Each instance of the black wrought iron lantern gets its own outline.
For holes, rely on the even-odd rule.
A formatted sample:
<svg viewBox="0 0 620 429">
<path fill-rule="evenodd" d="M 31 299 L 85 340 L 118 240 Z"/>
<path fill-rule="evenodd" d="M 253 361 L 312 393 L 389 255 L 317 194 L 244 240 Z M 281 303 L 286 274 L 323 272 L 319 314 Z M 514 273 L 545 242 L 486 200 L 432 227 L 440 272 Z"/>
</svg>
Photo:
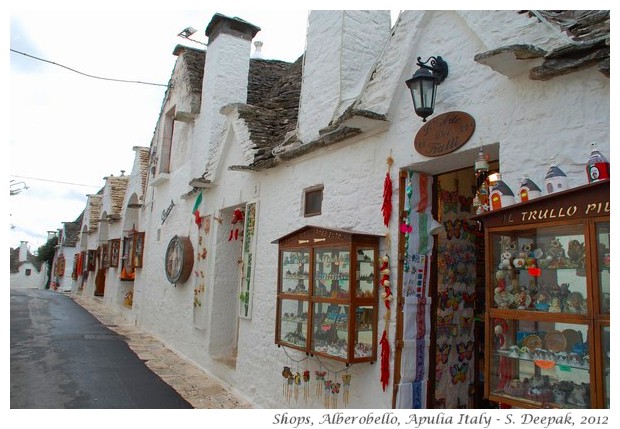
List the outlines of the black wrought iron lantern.
<svg viewBox="0 0 620 429">
<path fill-rule="evenodd" d="M 421 57 L 417 57 L 417 64 L 420 68 L 415 72 L 411 79 L 407 80 L 406 83 L 410 90 L 416 114 L 423 118 L 423 122 L 426 122 L 426 118 L 433 113 L 435 102 L 437 85 L 444 81 L 448 74 L 448 66 L 441 56 L 436 57 L 432 56 L 426 62 L 421 62 Z M 430 61 L 430 65 L 426 64 Z"/>
</svg>

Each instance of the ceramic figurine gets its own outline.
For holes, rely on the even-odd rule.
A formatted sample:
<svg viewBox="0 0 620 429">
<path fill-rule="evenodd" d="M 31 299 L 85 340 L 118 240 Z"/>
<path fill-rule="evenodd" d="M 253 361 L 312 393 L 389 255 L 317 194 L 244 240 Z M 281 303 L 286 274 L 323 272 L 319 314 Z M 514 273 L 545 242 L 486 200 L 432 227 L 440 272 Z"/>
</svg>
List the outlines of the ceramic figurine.
<svg viewBox="0 0 620 429">
<path fill-rule="evenodd" d="M 563 404 L 566 402 L 566 398 L 567 392 L 563 390 L 559 384 L 554 384 L 552 388 L 554 398 L 554 402 L 559 404 Z"/>
<path fill-rule="evenodd" d="M 583 382 L 582 384 L 575 384 L 572 390 L 568 395 L 567 399 L 567 403 L 578 406 L 582 407 L 586 407 L 586 397 L 587 393 L 586 386 Z"/>
<path fill-rule="evenodd" d="M 560 299 L 557 297 L 555 297 L 551 299 L 551 301 L 548 312 L 559 312 L 563 311 L 561 309 Z"/>
<path fill-rule="evenodd" d="M 521 359 L 530 360 L 532 359 L 530 351 L 528 347 L 527 346 L 523 346 L 520 350 L 520 357 Z"/>
<path fill-rule="evenodd" d="M 503 270 L 507 270 L 511 268 L 511 260 L 512 256 L 510 252 L 506 251 L 501 254 L 501 260 L 499 264 L 499 268 Z"/>
<path fill-rule="evenodd" d="M 549 168 L 545 177 L 545 185 L 548 195 L 556 192 L 560 192 L 568 189 L 568 180 L 566 174 L 558 167 L 553 163 Z"/>
<path fill-rule="evenodd" d="M 515 202 L 514 194 L 512 191 L 501 178 L 501 175 L 498 174 L 498 179 L 492 189 L 490 193 L 490 207 L 492 211 L 500 209 L 514 204 Z"/>
<path fill-rule="evenodd" d="M 522 179 L 520 183 L 520 187 L 518 193 L 521 202 L 523 202 L 537 198 L 541 196 L 541 191 L 539 187 L 530 179 L 528 175 L 525 175 L 523 179 Z"/>
</svg>

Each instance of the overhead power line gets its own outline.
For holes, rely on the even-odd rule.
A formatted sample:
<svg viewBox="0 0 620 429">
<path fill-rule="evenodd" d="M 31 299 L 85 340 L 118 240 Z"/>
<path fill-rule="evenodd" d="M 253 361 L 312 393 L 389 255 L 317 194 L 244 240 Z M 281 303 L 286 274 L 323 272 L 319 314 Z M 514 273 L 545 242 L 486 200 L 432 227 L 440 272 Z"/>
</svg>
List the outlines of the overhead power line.
<svg viewBox="0 0 620 429">
<path fill-rule="evenodd" d="M 55 65 L 87 77 L 103 80 L 119 82 L 158 86 L 169 87 L 169 84 L 162 84 L 146 82 L 132 80 L 128 80 L 109 78 L 96 76 L 85 73 L 79 71 L 55 62 L 40 58 L 17 50 L 11 48 L 10 51 L 33 59 Z"/>
<path fill-rule="evenodd" d="M 46 182 L 57 183 L 71 185 L 89 187 L 96 188 L 100 188 L 103 186 L 101 185 L 97 186 L 84 184 L 68 182 L 54 180 L 30 177 L 25 176 L 11 175 L 11 177 L 21 178 L 24 179 L 41 181 Z"/>
</svg>

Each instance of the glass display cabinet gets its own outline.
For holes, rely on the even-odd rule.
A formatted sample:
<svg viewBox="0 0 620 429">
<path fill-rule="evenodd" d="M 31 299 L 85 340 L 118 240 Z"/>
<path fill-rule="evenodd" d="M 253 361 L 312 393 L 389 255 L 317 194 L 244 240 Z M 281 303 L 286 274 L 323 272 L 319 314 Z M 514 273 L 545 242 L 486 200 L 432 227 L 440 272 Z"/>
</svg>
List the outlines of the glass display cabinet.
<svg viewBox="0 0 620 429">
<path fill-rule="evenodd" d="M 348 231 L 306 226 L 275 241 L 279 246 L 279 259 L 276 322 L 276 344 L 348 363 L 375 361 L 377 353 L 378 257 L 379 236 Z"/>
<path fill-rule="evenodd" d="M 610 222 L 609 181 L 594 183 L 511 206 L 477 217 L 485 226 L 486 303 L 485 394 L 489 400 L 521 408 L 609 408 L 610 338 L 610 281 L 609 274 Z"/>
</svg>

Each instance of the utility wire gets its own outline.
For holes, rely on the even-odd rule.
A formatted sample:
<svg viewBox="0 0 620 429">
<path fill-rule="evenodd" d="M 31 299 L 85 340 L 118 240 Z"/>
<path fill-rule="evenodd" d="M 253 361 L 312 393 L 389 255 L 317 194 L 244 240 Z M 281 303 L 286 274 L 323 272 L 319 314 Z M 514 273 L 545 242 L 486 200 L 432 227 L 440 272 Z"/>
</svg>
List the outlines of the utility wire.
<svg viewBox="0 0 620 429">
<path fill-rule="evenodd" d="M 96 76 L 84 73 L 79 71 L 55 62 L 47 60 L 25 53 L 11 48 L 10 51 L 36 60 L 52 64 L 82 75 L 93 78 L 103 80 L 119 82 L 128 83 L 132 83 L 157 86 L 169 87 L 169 84 L 162 84 L 146 82 L 138 81 L 127 80 L 108 78 Z"/>
<path fill-rule="evenodd" d="M 49 179 L 45 179 L 30 177 L 25 176 L 11 175 L 11 177 L 21 178 L 24 179 L 41 181 L 46 182 L 65 184 L 79 186 L 90 187 L 95 188 L 99 188 L 103 187 L 101 185 L 97 186 L 84 184 L 68 182 L 58 181 Z"/>
</svg>

